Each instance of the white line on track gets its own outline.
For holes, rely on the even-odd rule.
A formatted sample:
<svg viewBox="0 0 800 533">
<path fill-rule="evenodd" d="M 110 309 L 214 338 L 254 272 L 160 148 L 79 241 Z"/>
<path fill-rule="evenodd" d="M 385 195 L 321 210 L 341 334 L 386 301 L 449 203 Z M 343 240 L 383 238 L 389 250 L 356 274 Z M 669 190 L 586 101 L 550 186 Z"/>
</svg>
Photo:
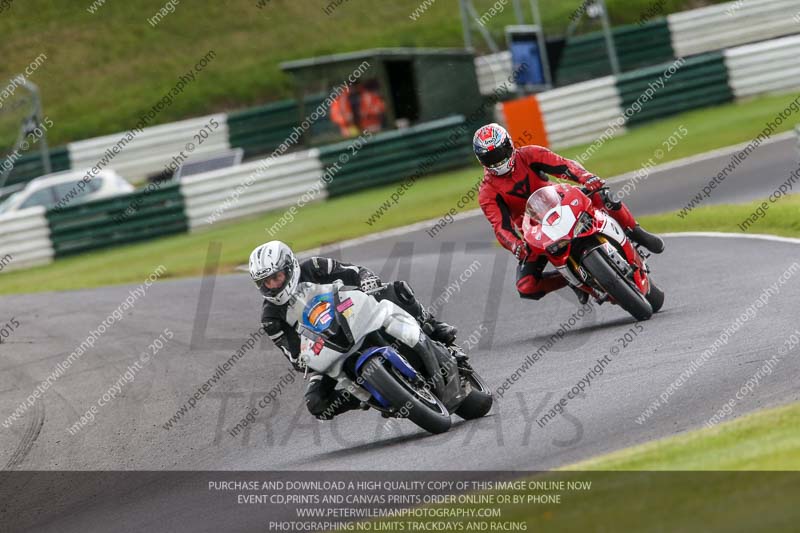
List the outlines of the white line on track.
<svg viewBox="0 0 800 533">
<path fill-rule="evenodd" d="M 663 237 L 702 237 L 725 238 L 732 238 L 753 239 L 796 244 L 800 244 L 800 238 L 783 237 L 774 235 L 764 234 L 742 234 L 723 232 L 673 232 L 660 234 Z"/>
</svg>

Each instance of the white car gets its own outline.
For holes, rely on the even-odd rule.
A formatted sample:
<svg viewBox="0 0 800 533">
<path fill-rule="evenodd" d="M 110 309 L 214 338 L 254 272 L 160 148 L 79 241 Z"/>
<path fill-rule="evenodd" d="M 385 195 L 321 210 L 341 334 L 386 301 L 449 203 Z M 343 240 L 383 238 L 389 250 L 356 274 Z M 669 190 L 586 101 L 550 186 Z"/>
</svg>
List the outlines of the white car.
<svg viewBox="0 0 800 533">
<path fill-rule="evenodd" d="M 57 205 L 63 199 L 62 205 L 73 205 L 91 200 L 113 196 L 134 191 L 134 187 L 113 170 L 108 169 L 100 171 L 81 190 L 77 185 L 86 174 L 86 171 L 69 171 L 51 174 L 39 177 L 31 181 L 21 190 L 13 194 L 0 204 L 0 214 L 8 213 L 36 206 L 51 208 Z"/>
</svg>

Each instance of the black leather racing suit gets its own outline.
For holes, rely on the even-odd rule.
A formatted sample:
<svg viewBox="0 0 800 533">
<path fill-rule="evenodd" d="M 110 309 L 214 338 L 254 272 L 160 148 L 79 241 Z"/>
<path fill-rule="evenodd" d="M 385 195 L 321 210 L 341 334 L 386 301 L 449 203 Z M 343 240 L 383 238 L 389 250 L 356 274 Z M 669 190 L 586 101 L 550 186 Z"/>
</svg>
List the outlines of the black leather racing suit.
<svg viewBox="0 0 800 533">
<path fill-rule="evenodd" d="M 325 374 L 313 373 L 305 391 L 305 402 L 310 413 L 319 419 L 329 419 L 345 411 L 358 407 L 359 400 L 345 391 L 335 389 L 337 382 Z M 300 274 L 299 283 L 308 282 L 320 284 L 329 284 L 340 279 L 345 285 L 359 287 L 363 278 L 378 277 L 367 268 L 340 262 L 330 258 L 320 257 L 313 257 L 300 263 Z M 300 348 L 300 338 L 293 326 L 286 322 L 286 311 L 287 305 L 279 306 L 264 300 L 261 320 L 265 330 L 271 339 L 298 371 L 303 371 L 296 363 Z M 387 299 L 398 305 L 414 317 L 422 324 L 432 319 L 417 300 L 408 284 L 402 280 L 384 286 L 382 291 L 372 294 L 378 300 Z"/>
</svg>

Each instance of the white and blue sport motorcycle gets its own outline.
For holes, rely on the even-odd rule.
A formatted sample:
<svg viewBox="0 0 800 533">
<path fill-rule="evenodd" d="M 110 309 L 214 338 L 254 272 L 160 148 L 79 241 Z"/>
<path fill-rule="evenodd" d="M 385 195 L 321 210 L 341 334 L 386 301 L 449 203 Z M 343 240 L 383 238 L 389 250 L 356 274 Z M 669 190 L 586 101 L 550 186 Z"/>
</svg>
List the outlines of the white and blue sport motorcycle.
<svg viewBox="0 0 800 533">
<path fill-rule="evenodd" d="M 451 412 L 465 419 L 479 418 L 487 414 L 492 406 L 491 392 L 482 379 L 470 366 L 463 351 L 457 346 L 447 347 L 430 339 L 412 316 L 391 301 L 375 299 L 371 294 L 345 288 L 340 281 L 327 285 L 300 283 L 287 308 L 286 319 L 289 324 L 294 324 L 301 341 L 298 364 L 306 369 L 325 374 L 338 381 L 337 387 L 346 390 L 366 404 L 389 417 L 407 418 L 430 433 L 443 433 L 451 427 Z"/>
</svg>

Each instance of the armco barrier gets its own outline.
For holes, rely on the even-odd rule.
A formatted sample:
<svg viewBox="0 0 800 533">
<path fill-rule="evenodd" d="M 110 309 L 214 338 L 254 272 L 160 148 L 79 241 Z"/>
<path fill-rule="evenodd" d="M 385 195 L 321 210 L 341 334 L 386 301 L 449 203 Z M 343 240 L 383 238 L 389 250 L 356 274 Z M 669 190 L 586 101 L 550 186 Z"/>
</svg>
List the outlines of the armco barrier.
<svg viewBox="0 0 800 533">
<path fill-rule="evenodd" d="M 609 123 L 622 115 L 621 100 L 613 75 L 556 89 L 536 94 L 544 120 L 550 146 L 555 148 L 571 146 L 595 140 L 607 128 Z M 619 128 L 616 133 L 624 133 L 624 128 Z"/>
<path fill-rule="evenodd" d="M 663 87 L 653 87 L 653 98 L 640 100 L 641 109 L 628 119 L 627 124 L 639 123 L 701 107 L 709 106 L 731 101 L 734 97 L 728 83 L 727 70 L 721 53 L 715 52 L 686 59 L 682 66 L 667 79 L 662 76 L 670 64 L 668 63 L 623 74 L 617 77 L 617 87 L 622 100 L 621 107 L 626 109 L 637 101 L 652 84 L 657 84 L 660 78 L 664 81 Z"/>
<path fill-rule="evenodd" d="M 129 180 L 135 180 L 159 174 L 176 158 L 183 157 L 187 159 L 229 149 L 227 118 L 226 114 L 215 114 L 167 124 L 145 128 L 119 148 L 120 139 L 128 139 L 134 132 L 123 132 L 68 144 L 71 168 L 78 170 L 88 169 L 96 165 L 110 167 Z"/>
<path fill-rule="evenodd" d="M 737 1 L 671 14 L 667 18 L 672 40 L 672 45 L 676 55 L 682 57 L 768 39 L 800 32 L 800 28 L 793 18 L 800 8 L 797 0 L 737 0 Z"/>
<path fill-rule="evenodd" d="M 620 68 L 623 72 L 671 60 L 674 56 L 670 38 L 670 32 L 665 19 L 662 18 L 639 25 L 635 24 L 614 27 L 612 31 Z M 570 38 L 565 46 L 556 75 L 557 86 L 562 86 L 612 74 L 603 33 L 598 32 Z"/>
<path fill-rule="evenodd" d="M 795 128 L 795 134 L 797 138 L 797 151 L 800 156 L 800 125 L 796 125 Z"/>
<path fill-rule="evenodd" d="M 9 174 L 4 184 L 0 181 L 0 187 L 18 186 L 21 187 L 26 183 L 37 177 L 45 174 L 44 166 L 36 145 L 33 150 L 20 156 L 14 163 L 14 167 Z M 66 147 L 50 148 L 50 157 L 51 171 L 56 172 L 67 170 L 71 167 L 68 154 Z"/>
<path fill-rule="evenodd" d="M 512 72 L 511 52 L 507 51 L 503 51 L 493 54 L 489 54 L 475 57 L 474 62 L 480 93 L 485 96 L 490 95 L 497 89 L 504 86 L 507 82 Z M 507 87 L 508 90 L 513 90 L 514 86 Z"/>
<path fill-rule="evenodd" d="M 363 147 L 356 151 L 350 148 L 351 143 L 347 141 L 319 148 L 320 157 L 326 169 L 333 177 L 328 186 L 329 196 L 335 196 L 431 173 L 467 163 L 472 155 L 471 138 L 475 127 L 466 123 L 463 116 L 459 115 L 425 123 L 405 129 L 374 134 Z M 347 162 L 340 165 L 340 169 L 333 173 L 333 166 L 344 155 L 348 157 Z"/>
<path fill-rule="evenodd" d="M 191 229 L 201 228 L 220 220 L 227 220 L 251 215 L 294 204 L 310 191 L 317 192 L 307 201 L 318 201 L 327 197 L 318 150 L 314 149 L 268 159 L 255 161 L 234 167 L 193 175 L 181 180 L 181 192 L 185 200 L 187 218 Z"/>
<path fill-rule="evenodd" d="M 177 184 L 168 182 L 157 189 L 146 192 L 141 191 L 109 198 L 68 206 L 59 210 L 51 209 L 46 214 L 50 229 L 50 237 L 56 257 L 75 254 L 101 248 L 147 240 L 171 234 L 186 232 L 188 228 L 183 199 Z"/>
<path fill-rule="evenodd" d="M 300 127 L 301 117 L 296 100 L 285 100 L 265 105 L 233 112 L 228 115 L 228 124 L 231 147 L 242 147 L 245 151 L 245 159 L 272 152 L 288 139 L 294 130 L 298 130 L 296 136 L 303 133 Z M 315 136 L 329 132 L 338 131 L 334 125 L 324 116 L 316 120 L 312 127 Z M 326 95 L 318 95 L 304 99 L 304 106 L 305 115 L 309 116 L 323 101 Z"/>
<path fill-rule="evenodd" d="M 729 49 L 724 51 L 724 59 L 728 70 L 729 82 L 737 99 L 766 93 L 791 91 L 800 88 L 800 35 L 796 35 Z"/>
<path fill-rule="evenodd" d="M 53 260 L 54 252 L 50 238 L 50 232 L 44 208 L 40 207 L 36 207 L 0 215 L 0 261 L 3 265 L 2 272 L 49 263 Z"/>
<path fill-rule="evenodd" d="M 246 158 L 272 151 L 291 134 L 292 128 L 296 126 L 298 121 L 297 103 L 293 100 L 287 100 L 258 107 L 241 110 L 230 113 L 228 117 L 230 143 L 231 147 L 240 147 L 244 149 Z"/>
</svg>

